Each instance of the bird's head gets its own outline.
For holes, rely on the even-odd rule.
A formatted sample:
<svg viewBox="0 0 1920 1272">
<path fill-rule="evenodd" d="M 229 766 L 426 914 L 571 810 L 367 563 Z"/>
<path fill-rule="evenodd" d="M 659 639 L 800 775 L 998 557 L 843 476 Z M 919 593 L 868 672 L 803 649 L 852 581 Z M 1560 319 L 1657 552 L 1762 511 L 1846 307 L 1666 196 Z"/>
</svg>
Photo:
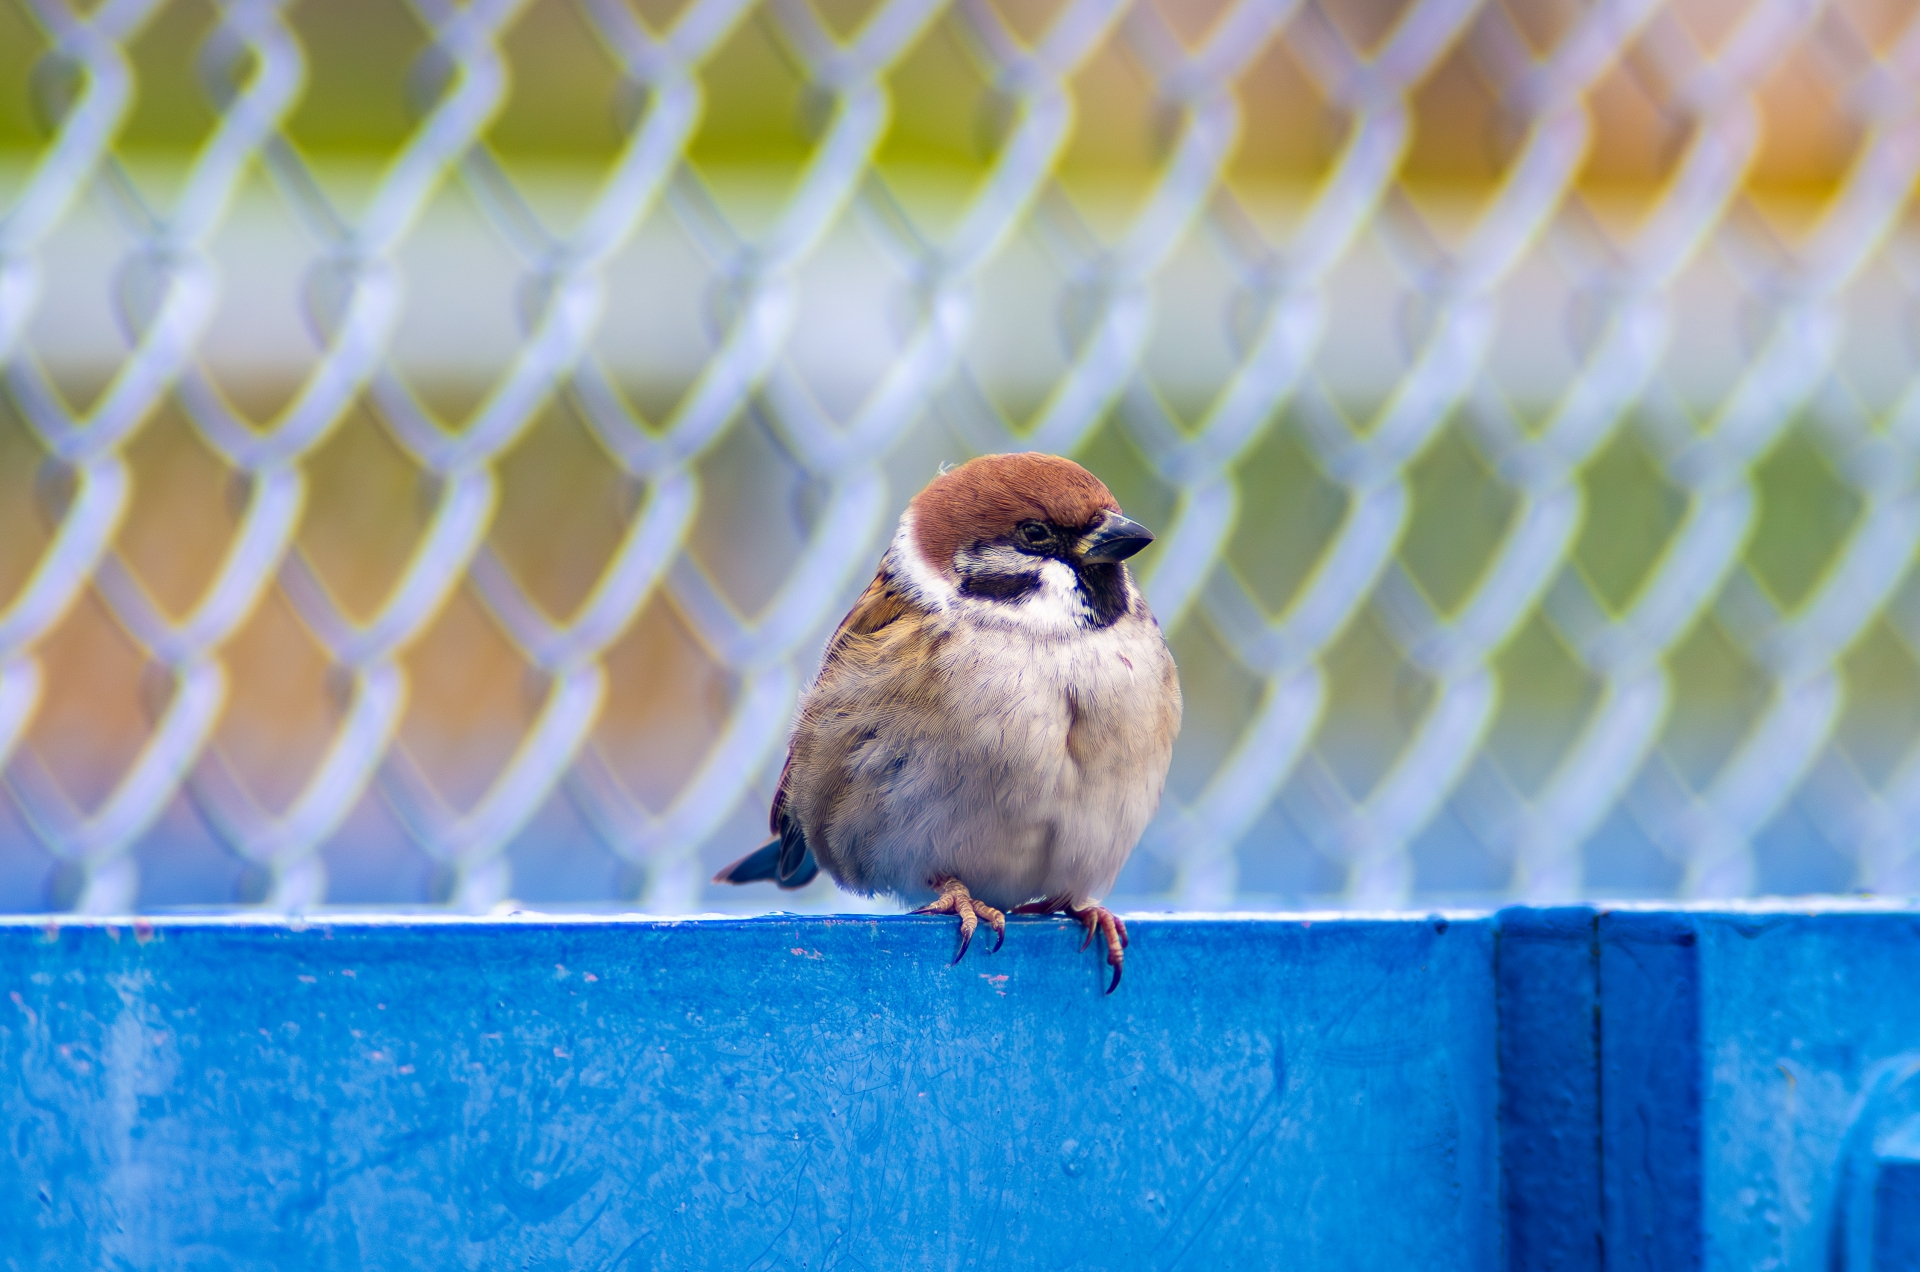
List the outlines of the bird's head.
<svg viewBox="0 0 1920 1272">
<path fill-rule="evenodd" d="M 1150 531 L 1123 515 L 1107 487 L 1077 463 L 1050 455 L 1023 453 L 984 456 L 943 472 L 913 499 L 903 520 L 895 551 L 912 558 L 905 563 L 922 588 L 944 602 L 975 602 L 996 607 L 994 614 L 1025 626 L 1052 630 L 1111 626 L 1138 601 L 1124 562 L 1154 539 Z"/>
</svg>

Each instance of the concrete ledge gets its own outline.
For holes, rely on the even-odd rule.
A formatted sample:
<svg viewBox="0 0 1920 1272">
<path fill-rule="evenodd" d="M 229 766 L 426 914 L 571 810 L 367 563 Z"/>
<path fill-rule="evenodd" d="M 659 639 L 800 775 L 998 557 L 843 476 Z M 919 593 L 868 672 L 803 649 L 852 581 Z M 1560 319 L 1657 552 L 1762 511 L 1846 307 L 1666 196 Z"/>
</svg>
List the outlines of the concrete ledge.
<svg viewBox="0 0 1920 1272">
<path fill-rule="evenodd" d="M 1895 1268 L 1920 1239 L 1920 914 L 1884 909 L 1842 912 L 1508 911 L 1492 916 L 1139 919 L 1120 992 L 1103 996 L 1103 966 L 1064 920 L 1016 921 L 1004 949 L 951 966 L 952 924 L 917 918 L 702 920 L 195 919 L 0 925 L 0 1263 L 11 1267 L 1202 1268 Z"/>
</svg>

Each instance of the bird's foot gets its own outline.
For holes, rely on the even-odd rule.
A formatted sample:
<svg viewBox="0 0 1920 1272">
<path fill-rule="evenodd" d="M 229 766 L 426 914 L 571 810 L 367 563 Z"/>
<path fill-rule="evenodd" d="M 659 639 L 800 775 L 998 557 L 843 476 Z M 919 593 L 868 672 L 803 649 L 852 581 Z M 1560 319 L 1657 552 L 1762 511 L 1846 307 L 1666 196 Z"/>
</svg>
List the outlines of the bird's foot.
<svg viewBox="0 0 1920 1272">
<path fill-rule="evenodd" d="M 1080 948 L 1083 952 L 1099 932 L 1104 938 L 1107 949 L 1105 962 L 1112 968 L 1113 976 L 1105 993 L 1111 994 L 1120 983 L 1124 960 L 1124 951 L 1129 942 L 1125 922 L 1104 906 L 1089 905 L 1078 908 L 1067 907 L 1066 912 L 1085 927 L 1086 933 Z"/>
<path fill-rule="evenodd" d="M 1080 948 L 1084 951 L 1097 933 L 1104 937 L 1107 951 L 1106 961 L 1114 973 L 1106 992 L 1111 994 L 1120 983 L 1124 960 L 1124 952 L 1129 942 L 1126 926 L 1122 919 L 1104 906 L 1096 905 L 1075 906 L 1067 897 L 1054 897 L 1041 901 L 1024 903 L 1012 909 L 1013 914 L 1047 914 L 1063 913 L 1082 924 L 1087 931 Z"/>
<path fill-rule="evenodd" d="M 964 957 L 979 923 L 983 921 L 996 933 L 995 953 L 1003 946 L 1005 934 L 1005 917 L 1003 912 L 972 897 L 965 884 L 953 877 L 935 881 L 941 893 L 936 900 L 912 912 L 918 914 L 955 914 L 960 921 L 960 943 L 953 962 L 957 963 Z"/>
</svg>

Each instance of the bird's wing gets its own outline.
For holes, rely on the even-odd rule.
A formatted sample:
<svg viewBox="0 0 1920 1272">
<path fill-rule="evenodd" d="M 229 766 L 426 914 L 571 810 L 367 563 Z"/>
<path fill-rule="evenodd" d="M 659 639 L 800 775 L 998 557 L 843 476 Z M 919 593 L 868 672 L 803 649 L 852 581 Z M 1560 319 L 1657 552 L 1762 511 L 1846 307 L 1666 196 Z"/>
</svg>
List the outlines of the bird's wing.
<svg viewBox="0 0 1920 1272">
<path fill-rule="evenodd" d="M 891 624 L 907 611 L 910 603 L 883 568 L 875 577 L 843 619 L 826 645 L 818 680 L 825 681 L 833 677 L 844 654 L 847 643 L 851 637 L 872 635 Z M 791 747 L 778 782 L 770 810 L 769 829 L 775 836 L 787 833 L 784 819 L 793 764 L 793 753 Z"/>
<path fill-rule="evenodd" d="M 910 602 L 885 569 L 878 573 L 839 625 L 826 647 L 821 674 L 823 679 L 841 655 L 849 637 L 871 635 L 890 625 L 909 609 Z"/>
</svg>

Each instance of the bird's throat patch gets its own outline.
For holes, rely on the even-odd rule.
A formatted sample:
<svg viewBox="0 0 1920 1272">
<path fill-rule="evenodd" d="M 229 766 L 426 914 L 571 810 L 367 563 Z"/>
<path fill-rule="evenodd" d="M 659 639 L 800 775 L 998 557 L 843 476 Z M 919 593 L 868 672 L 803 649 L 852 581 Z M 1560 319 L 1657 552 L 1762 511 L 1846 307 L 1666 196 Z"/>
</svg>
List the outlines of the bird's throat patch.
<svg viewBox="0 0 1920 1272">
<path fill-rule="evenodd" d="M 1109 627 L 1122 618 L 1131 606 L 1124 565 L 1117 563 L 1086 563 L 1078 570 L 1079 590 L 1092 616 L 1092 626 L 1099 628 Z"/>
</svg>

